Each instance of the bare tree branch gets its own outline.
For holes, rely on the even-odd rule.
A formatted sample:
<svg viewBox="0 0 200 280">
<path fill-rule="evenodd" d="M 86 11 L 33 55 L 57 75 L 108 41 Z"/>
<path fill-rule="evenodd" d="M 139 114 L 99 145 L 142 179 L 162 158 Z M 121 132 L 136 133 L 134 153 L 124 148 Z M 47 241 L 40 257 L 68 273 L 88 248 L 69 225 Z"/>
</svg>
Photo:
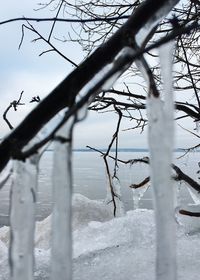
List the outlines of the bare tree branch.
<svg viewBox="0 0 200 280">
<path fill-rule="evenodd" d="M 23 90 L 20 94 L 19 99 L 17 100 L 12 101 L 8 107 L 6 109 L 3 114 L 3 118 L 7 124 L 10 130 L 11 128 L 11 131 L 14 127 L 11 124 L 9 120 L 7 118 L 7 114 L 11 108 L 14 108 L 14 111 L 17 111 L 17 107 L 20 105 L 25 105 L 24 103 L 20 103 L 22 98 L 23 92 L 24 92 Z"/>
</svg>

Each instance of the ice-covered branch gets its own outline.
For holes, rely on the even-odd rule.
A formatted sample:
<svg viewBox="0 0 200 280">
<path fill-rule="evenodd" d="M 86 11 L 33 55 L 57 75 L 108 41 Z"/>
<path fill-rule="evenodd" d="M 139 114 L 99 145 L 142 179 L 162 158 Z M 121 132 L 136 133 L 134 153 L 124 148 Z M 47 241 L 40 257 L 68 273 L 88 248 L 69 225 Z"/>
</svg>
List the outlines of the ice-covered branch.
<svg viewBox="0 0 200 280">
<path fill-rule="evenodd" d="M 37 165 L 39 159 L 37 154 L 36 156 L 30 157 L 26 162 L 14 161 L 14 175 L 12 187 L 11 191 L 10 222 L 10 229 L 11 233 L 10 238 L 10 253 L 9 257 L 10 263 L 11 280 L 33 280 L 34 260 L 34 239 L 35 217 L 35 211 L 36 195 L 38 167 Z"/>
<path fill-rule="evenodd" d="M 0 145 L 0 172 L 12 156 L 12 155 L 23 148 L 38 132 L 49 120 L 61 110 L 67 106 L 70 107 L 75 103 L 76 96 L 87 83 L 107 65 L 113 62 L 121 51 L 125 48 L 131 48 L 134 50 L 136 35 L 140 33 L 140 40 L 144 41 L 149 32 L 151 32 L 151 27 L 148 28 L 148 32 L 143 33 L 143 28 L 149 25 L 152 26 L 153 21 L 161 20 L 172 8 L 179 0 L 173 0 L 169 1 L 165 0 L 160 1 L 152 0 L 145 0 L 134 12 L 123 26 L 104 44 L 100 47 L 82 63 L 68 76 L 43 100 L 39 104 L 9 136 L 4 139 Z M 134 60 L 135 58 L 133 55 L 126 58 L 122 64 L 113 72 L 113 75 L 120 71 L 121 75 Z M 91 95 L 95 95 L 97 91 L 96 88 L 91 91 Z M 99 84 L 98 90 L 105 82 L 105 80 Z M 110 79 L 110 76 L 106 78 Z"/>
</svg>

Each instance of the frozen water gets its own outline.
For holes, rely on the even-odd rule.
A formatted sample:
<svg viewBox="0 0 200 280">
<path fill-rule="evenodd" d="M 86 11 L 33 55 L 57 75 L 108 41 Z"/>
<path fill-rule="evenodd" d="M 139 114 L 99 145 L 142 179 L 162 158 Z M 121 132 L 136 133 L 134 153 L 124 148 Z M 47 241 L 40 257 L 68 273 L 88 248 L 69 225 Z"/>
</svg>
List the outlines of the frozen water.
<svg viewBox="0 0 200 280">
<path fill-rule="evenodd" d="M 113 219 L 112 214 L 108 216 L 103 211 L 105 204 L 99 201 L 92 201 L 87 198 L 80 195 L 75 195 L 73 202 L 73 212 L 75 210 L 76 223 L 74 223 L 73 234 L 74 247 L 73 260 L 73 280 L 80 280 L 84 279 L 93 280 L 108 280 L 112 279 L 121 280 L 145 280 L 155 280 L 155 233 L 154 214 L 152 210 L 139 209 L 127 212 L 125 216 Z M 194 231 L 197 226 L 193 223 L 189 224 L 188 217 L 179 215 L 178 219 L 183 219 L 180 227 L 177 223 L 178 251 L 178 280 L 196 280 L 199 276 L 199 265 L 200 231 Z M 40 243 L 36 243 L 35 255 L 36 257 L 35 280 L 45 280 L 49 279 L 50 271 L 50 251 L 48 246 L 45 246 L 50 239 L 50 235 L 45 234 L 51 226 L 50 217 L 42 222 L 38 222 L 36 226 L 36 240 L 40 239 Z M 8 280 L 7 245 L 3 242 L 8 239 L 9 233 L 9 229 L 5 227 L 0 229 L 0 280 Z M 184 233 L 187 227 L 189 235 Z M 193 231 L 193 236 L 189 233 Z M 82 213 L 82 209 L 85 214 Z"/>
<path fill-rule="evenodd" d="M 91 200 L 84 196 L 80 194 L 73 194 L 72 204 L 73 216 L 72 225 L 73 231 L 77 231 L 87 226 L 91 221 L 98 222 L 104 222 L 113 218 L 113 212 L 112 208 L 108 205 L 106 205 L 103 201 L 99 201 Z M 37 222 L 35 238 L 35 246 L 38 248 L 48 250 L 46 249 L 50 249 L 50 244 L 49 242 L 51 238 L 51 220 L 52 216 L 51 215 L 41 222 Z M 0 239 L 7 243 L 7 235 L 6 226 L 5 229 L 0 231 Z"/>
<path fill-rule="evenodd" d="M 100 201 L 91 200 L 84 196 L 80 194 L 74 194 L 72 202 L 73 212 L 73 223 L 72 225 L 74 230 L 76 230 L 84 227 L 88 225 L 89 222 L 93 221 L 100 222 L 104 222 L 113 218 L 113 209 L 103 201 L 104 200 Z"/>
</svg>

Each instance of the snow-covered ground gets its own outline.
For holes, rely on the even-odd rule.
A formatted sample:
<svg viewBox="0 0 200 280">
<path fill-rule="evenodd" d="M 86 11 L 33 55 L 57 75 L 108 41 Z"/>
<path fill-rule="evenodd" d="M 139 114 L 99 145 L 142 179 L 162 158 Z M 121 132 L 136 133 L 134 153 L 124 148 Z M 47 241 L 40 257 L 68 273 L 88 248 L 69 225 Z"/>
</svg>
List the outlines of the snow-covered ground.
<svg viewBox="0 0 200 280">
<path fill-rule="evenodd" d="M 73 230 L 74 246 L 73 269 L 74 279 L 89 280 L 95 279 L 98 280 L 112 279 L 119 280 L 147 280 L 151 280 L 155 279 L 154 275 L 155 265 L 155 235 L 154 214 L 152 210 L 139 209 L 127 212 L 125 216 L 113 219 L 112 216 L 112 210 L 110 206 L 105 206 L 104 202 L 90 200 L 82 195 L 76 194 L 73 200 Z M 177 240 L 178 280 L 188 280 L 199 279 L 200 251 L 200 218 L 194 218 L 183 216 L 178 218 L 179 224 L 177 222 Z M 36 247 L 35 252 L 36 258 L 35 279 L 40 280 L 49 279 L 50 265 L 50 253 L 51 215 L 41 222 L 37 223 L 35 243 Z M 0 229 L 0 280 L 4 280 L 9 279 L 8 262 L 9 227 L 4 227 Z"/>
</svg>

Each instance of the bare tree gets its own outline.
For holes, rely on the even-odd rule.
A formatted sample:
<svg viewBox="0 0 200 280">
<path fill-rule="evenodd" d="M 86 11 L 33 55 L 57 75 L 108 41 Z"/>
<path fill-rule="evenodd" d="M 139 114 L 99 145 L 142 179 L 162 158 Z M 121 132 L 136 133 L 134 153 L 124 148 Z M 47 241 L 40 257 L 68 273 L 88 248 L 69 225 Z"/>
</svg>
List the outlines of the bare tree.
<svg viewBox="0 0 200 280">
<path fill-rule="evenodd" d="M 63 122 L 82 105 L 90 99 L 90 94 L 82 101 L 77 102 L 75 97 L 78 93 L 96 73 L 112 60 L 123 47 L 130 46 L 135 49 L 135 53 L 132 57 L 127 59 L 129 67 L 131 62 L 145 53 L 146 71 L 150 80 L 155 95 L 159 95 L 159 91 L 162 87 L 162 81 L 160 75 L 160 68 L 157 62 L 158 54 L 154 48 L 172 39 L 176 39 L 175 58 L 174 62 L 177 66 L 174 75 L 174 86 L 179 95 L 175 104 L 177 111 L 177 120 L 189 118 L 196 123 L 200 121 L 199 82 L 199 54 L 198 49 L 199 37 L 198 20 L 199 8 L 198 1 L 185 1 L 173 9 L 170 17 L 163 19 L 161 23 L 155 26 L 142 43 L 141 48 L 135 48 L 135 37 L 140 29 L 151 17 L 151 10 L 148 14 L 144 7 L 146 16 L 143 23 L 139 20 L 141 1 L 127 1 L 123 4 L 113 1 L 109 4 L 105 1 L 60 1 L 54 0 L 40 5 L 38 9 L 52 9 L 55 15 L 50 26 L 49 34 L 46 38 L 31 23 L 32 19 L 26 19 L 27 23 L 22 25 L 22 38 L 19 48 L 24 41 L 25 29 L 33 32 L 36 36 L 35 41 L 42 40 L 50 47 L 39 55 L 44 55 L 51 51 L 55 52 L 76 68 L 50 95 L 39 104 L 13 133 L 1 143 L 0 150 L 4 155 L 1 160 L 2 169 L 10 157 L 24 159 L 34 152 L 54 136 L 55 131 L 41 142 L 25 153 L 21 152 L 22 147 L 30 140 L 49 119 L 67 105 L 69 109 Z M 103 90 L 99 84 L 95 90 L 97 93 L 90 103 L 88 109 L 99 112 L 106 112 L 110 110 L 115 112 L 123 118 L 130 119 L 133 124 L 129 129 L 139 129 L 143 131 L 146 127 L 147 121 L 145 112 L 148 89 L 144 86 L 143 79 L 136 63 L 132 64 L 124 75 L 124 86 Z M 53 33 L 57 20 L 68 20 L 69 15 L 72 19 L 72 30 L 62 39 L 65 44 L 69 41 L 78 42 L 82 47 L 88 57 L 82 64 L 78 65 L 58 50 L 53 43 L 53 39 L 62 40 Z M 115 143 L 117 166 L 117 141 L 114 141 L 120 132 L 120 121 L 104 159 L 108 156 L 111 148 Z M 136 10 L 133 22 L 129 21 L 122 26 L 127 17 L 132 16 Z M 186 92 L 190 94 L 192 102 L 182 97 Z M 140 81 L 141 85 L 136 87 L 129 85 L 130 78 L 133 84 Z M 99 48 L 90 56 L 91 51 L 103 43 L 105 44 Z M 30 123 L 33 118 L 37 121 L 28 129 Z M 31 101 L 40 101 L 35 96 Z M 68 88 L 68 94 L 65 94 L 65 88 Z M 113 176 L 117 175 L 115 168 Z M 198 144 L 193 148 L 199 148 Z M 102 62 L 100 57 L 105 58 Z M 79 80 L 78 84 L 73 81 Z M 194 147 L 189 147 L 187 151 Z M 146 63 L 147 59 L 150 64 Z"/>
<path fill-rule="evenodd" d="M 146 107 L 146 100 L 149 100 L 150 146 L 151 153 L 152 177 L 156 209 L 157 239 L 157 259 L 156 272 L 158 280 L 176 279 L 176 259 L 174 247 L 176 242 L 173 214 L 174 212 L 170 177 L 172 146 L 171 136 L 173 117 L 173 105 L 170 98 L 170 114 L 166 111 L 168 107 L 162 106 L 161 91 L 163 85 L 160 76 L 160 68 L 156 62 L 157 54 L 154 50 L 172 40 L 176 39 L 176 61 L 179 67 L 175 77 L 177 90 L 193 90 L 194 103 L 176 101 L 176 109 L 185 114 L 178 117 L 189 117 L 198 122 L 200 118 L 199 113 L 198 78 L 197 48 L 199 23 L 198 18 L 198 1 L 189 1 L 186 6 L 178 6 L 173 10 L 174 15 L 167 15 L 179 1 L 175 0 L 155 0 L 137 1 L 132 5 L 126 0 L 122 6 L 113 0 L 110 5 L 105 1 L 76 1 L 74 5 L 66 1 L 58 1 L 51 0 L 45 7 L 58 3 L 55 7 L 56 14 L 52 24 L 47 39 L 30 22 L 38 19 L 23 19 L 28 22 L 22 26 L 22 44 L 25 30 L 33 32 L 37 37 L 34 41 L 43 40 L 51 49 L 43 51 L 42 55 L 54 51 L 76 67 L 46 98 L 39 102 L 37 106 L 0 144 L 0 172 L 4 169 L 10 159 L 17 159 L 17 178 L 11 204 L 16 208 L 11 207 L 11 235 L 15 237 L 11 239 L 10 258 L 12 273 L 17 275 L 16 279 L 23 274 L 23 279 L 27 279 L 26 275 L 30 274 L 33 280 L 33 246 L 29 248 L 33 241 L 34 221 L 33 217 L 35 197 L 32 184 L 36 185 L 37 175 L 37 160 L 31 157 L 50 140 L 55 140 L 57 144 L 54 161 L 55 165 L 54 184 L 56 190 L 55 195 L 53 251 L 52 279 L 61 274 L 61 279 L 71 278 L 72 273 L 71 256 L 71 193 L 72 189 L 71 170 L 71 146 L 73 125 L 83 118 L 80 109 L 87 111 L 88 105 L 91 110 L 102 111 L 111 107 L 117 114 L 117 121 L 116 130 L 103 156 L 109 178 L 112 200 L 115 207 L 117 196 L 113 180 L 117 179 L 118 151 L 118 140 L 121 122 L 122 118 L 129 118 L 136 122 L 135 128 L 144 128 L 147 120 L 142 112 Z M 76 15 L 75 22 L 83 23 L 83 29 L 88 36 L 85 42 L 78 28 L 74 29 L 77 41 L 89 52 L 89 56 L 78 66 L 69 57 L 64 57 L 57 48 L 53 45 L 52 40 L 55 24 L 62 9 L 72 15 L 74 10 Z M 129 78 L 138 75 L 140 70 L 145 75 L 148 86 L 142 88 L 142 92 L 136 92 L 125 82 L 125 90 L 112 87 L 114 81 L 118 79 L 124 72 Z M 65 107 L 66 111 L 54 129 L 37 142 L 35 137 L 52 118 Z M 172 166 L 176 173 L 175 179 L 184 180 L 198 191 L 200 185 L 193 181 L 176 166 Z M 111 175 L 107 160 L 115 143 L 115 164 L 113 176 Z M 27 231 L 26 226 L 22 227 L 18 221 L 23 218 L 24 213 L 29 206 L 29 201 L 31 205 L 30 218 L 26 215 L 29 226 Z M 21 204 L 19 192 L 23 187 L 30 199 Z M 190 48 L 185 42 L 189 42 L 185 36 L 189 36 L 194 45 L 190 58 Z M 32 253 L 21 254 L 21 247 L 30 249 Z M 26 262 L 26 256 L 30 257 L 30 268 L 24 269 Z M 20 238 L 19 232 L 30 237 L 30 242 L 26 242 L 26 238 Z M 91 54 L 91 48 L 96 47 L 100 41 L 101 45 Z M 64 245 L 62 250 L 58 250 L 61 238 Z M 182 70 L 180 65 L 186 65 L 187 71 Z M 144 163 L 149 163 L 149 159 L 140 159 Z M 144 185 L 150 178 L 146 178 L 140 185 Z M 120 21 L 125 19 L 128 14 L 128 19 L 121 25 Z M 166 158 L 161 162 L 162 151 Z M 16 255 L 20 260 L 20 266 L 16 260 Z M 162 136 L 166 137 L 167 141 L 163 141 Z M 37 97 L 31 101 L 39 101 Z M 90 21 L 84 18 L 90 16 Z M 132 188 L 139 187 L 131 184 Z M 166 76 L 162 78 L 166 82 Z M 27 160 L 26 165 L 22 162 Z M 181 81 L 185 82 L 183 87 Z"/>
<path fill-rule="evenodd" d="M 155 27 L 143 43 L 142 48 L 145 49 L 145 57 L 149 64 L 148 74 L 157 92 L 162 90 L 162 81 L 160 73 L 160 67 L 158 59 L 158 53 L 155 49 L 150 47 L 164 38 L 167 38 L 177 32 L 175 38 L 174 75 L 174 87 L 176 95 L 175 107 L 177 113 L 175 117 L 178 123 L 180 122 L 184 123 L 185 118 L 190 119 L 190 123 L 194 130 L 199 123 L 200 117 L 199 86 L 199 67 L 200 55 L 198 50 L 199 40 L 198 15 L 199 15 L 199 1 L 184 1 L 172 9 L 171 15 L 163 20 L 160 24 Z M 64 44 L 72 41 L 80 44 L 87 56 L 97 47 L 111 37 L 113 33 L 121 27 L 126 16 L 130 16 L 133 11 L 141 4 L 141 1 L 126 1 L 122 4 L 117 1 L 112 1 L 108 3 L 104 0 L 98 1 L 88 1 L 81 0 L 77 1 L 51 1 L 40 6 L 41 9 L 45 8 L 54 7 L 57 12 L 57 17 L 62 9 L 63 18 L 70 17 L 78 19 L 76 26 L 72 26 L 72 32 L 63 35 L 64 39 L 59 38 L 55 36 L 58 40 L 62 40 Z M 128 130 L 134 129 L 144 130 L 148 122 L 145 111 L 146 107 L 146 100 L 148 93 L 148 89 L 144 82 L 136 63 L 131 65 L 124 75 L 124 85 L 116 86 L 97 95 L 89 106 L 89 109 L 97 112 L 116 112 L 116 116 L 120 114 L 122 118 L 131 120 L 132 125 Z M 112 176 L 116 176 L 116 169 L 118 156 L 117 151 L 118 143 L 113 140 L 119 135 L 120 129 L 120 123 L 118 123 L 116 131 L 108 147 L 108 151 L 103 155 L 104 161 L 109 155 L 110 148 L 115 146 L 116 154 L 115 160 L 116 164 Z M 192 147 L 185 147 L 185 153 L 200 147 L 200 143 Z M 184 32 L 184 29 L 194 25 L 197 25 L 189 32 Z M 104 162 L 110 179 L 110 172 L 107 161 Z M 182 128 L 195 135 L 198 140 L 199 136 L 187 128 Z M 103 18 L 107 18 L 107 20 L 98 20 Z M 136 83 L 141 85 L 135 87 Z M 194 182 L 194 186 L 199 183 Z M 90 17 L 91 21 L 87 21 Z M 95 148 L 89 147 L 95 150 Z"/>
</svg>

